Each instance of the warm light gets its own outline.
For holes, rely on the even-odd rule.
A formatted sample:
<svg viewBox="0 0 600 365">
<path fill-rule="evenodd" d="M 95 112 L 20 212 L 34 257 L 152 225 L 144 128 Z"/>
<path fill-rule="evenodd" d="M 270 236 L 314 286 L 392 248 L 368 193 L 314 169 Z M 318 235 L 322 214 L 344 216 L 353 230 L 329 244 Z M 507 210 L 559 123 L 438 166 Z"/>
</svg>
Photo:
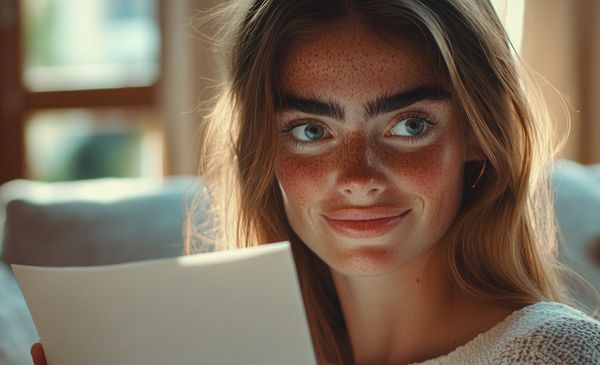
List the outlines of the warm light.
<svg viewBox="0 0 600 365">
<path fill-rule="evenodd" d="M 23 0 L 23 31 L 25 38 L 25 49 L 23 81 L 30 89 L 35 91 L 125 87 L 151 85 L 157 79 L 159 72 L 160 37 L 156 12 L 157 4 L 155 0 Z"/>
<path fill-rule="evenodd" d="M 511 42 L 517 52 L 520 52 L 521 48 L 523 28 L 523 24 L 525 5 L 525 0 L 492 0 L 492 3 L 495 8 L 497 13 L 507 32 Z"/>
</svg>

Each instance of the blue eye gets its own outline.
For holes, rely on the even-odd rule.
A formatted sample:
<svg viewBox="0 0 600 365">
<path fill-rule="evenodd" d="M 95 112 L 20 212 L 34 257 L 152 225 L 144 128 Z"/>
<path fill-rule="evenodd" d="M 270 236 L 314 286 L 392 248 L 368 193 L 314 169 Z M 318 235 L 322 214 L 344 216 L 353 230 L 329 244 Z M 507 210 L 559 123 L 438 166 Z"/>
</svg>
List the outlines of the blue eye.
<svg viewBox="0 0 600 365">
<path fill-rule="evenodd" d="M 409 118 L 403 119 L 393 126 L 390 133 L 393 135 L 406 136 L 411 137 L 420 135 L 428 129 L 428 122 L 420 118 L 411 117 Z"/>
<path fill-rule="evenodd" d="M 329 135 L 325 128 L 317 124 L 306 123 L 295 127 L 291 131 L 293 136 L 297 139 L 303 141 L 317 141 L 325 137 L 328 137 Z"/>
</svg>

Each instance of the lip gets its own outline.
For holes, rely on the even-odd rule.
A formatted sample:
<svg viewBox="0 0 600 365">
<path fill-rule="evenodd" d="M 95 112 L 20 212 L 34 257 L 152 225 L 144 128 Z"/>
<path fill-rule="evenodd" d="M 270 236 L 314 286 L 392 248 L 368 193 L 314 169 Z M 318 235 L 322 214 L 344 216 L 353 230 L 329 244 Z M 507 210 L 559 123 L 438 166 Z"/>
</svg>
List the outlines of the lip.
<svg viewBox="0 0 600 365">
<path fill-rule="evenodd" d="M 381 236 L 394 229 L 412 209 L 389 207 L 370 207 L 368 208 L 352 208 L 340 209 L 327 212 L 323 216 L 330 227 L 339 234 L 352 238 L 371 238 Z"/>
</svg>

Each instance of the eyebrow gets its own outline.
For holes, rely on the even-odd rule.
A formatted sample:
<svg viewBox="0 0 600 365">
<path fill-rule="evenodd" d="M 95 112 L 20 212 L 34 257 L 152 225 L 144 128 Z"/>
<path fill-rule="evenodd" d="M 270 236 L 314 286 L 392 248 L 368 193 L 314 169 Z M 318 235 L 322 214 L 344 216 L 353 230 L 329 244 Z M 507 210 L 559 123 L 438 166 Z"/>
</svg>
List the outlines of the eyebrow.
<svg viewBox="0 0 600 365">
<path fill-rule="evenodd" d="M 390 95 L 383 95 L 372 101 L 367 103 L 364 107 L 364 114 L 367 119 L 372 118 L 378 115 L 401 109 L 421 101 L 430 100 L 443 100 L 448 99 L 452 96 L 450 92 L 438 86 L 420 86 Z M 297 111 L 309 114 L 320 115 L 343 121 L 345 113 L 344 108 L 334 101 L 324 101 L 313 98 L 307 98 L 290 95 L 284 95 L 279 105 L 278 109 L 284 111 Z"/>
<path fill-rule="evenodd" d="M 421 101 L 432 100 L 446 100 L 451 98 L 451 93 L 445 89 L 437 86 L 421 86 L 404 91 L 391 95 L 385 95 L 380 97 L 373 101 L 368 103 L 364 112 L 367 119 L 371 118 L 377 115 L 386 113 L 401 109 Z"/>
<path fill-rule="evenodd" d="M 342 122 L 344 118 L 344 109 L 337 103 L 333 101 L 325 102 L 310 98 L 305 98 L 289 95 L 285 95 L 282 100 L 281 105 L 279 109 L 285 111 L 298 111 L 309 114 L 321 115 L 335 119 Z"/>
</svg>

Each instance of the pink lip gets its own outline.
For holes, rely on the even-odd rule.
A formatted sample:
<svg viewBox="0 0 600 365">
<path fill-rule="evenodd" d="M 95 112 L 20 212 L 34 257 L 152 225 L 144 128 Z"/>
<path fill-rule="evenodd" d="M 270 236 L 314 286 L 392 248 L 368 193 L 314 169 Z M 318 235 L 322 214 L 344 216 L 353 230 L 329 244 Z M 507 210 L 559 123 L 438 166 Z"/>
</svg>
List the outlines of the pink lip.
<svg viewBox="0 0 600 365">
<path fill-rule="evenodd" d="M 350 208 L 331 211 L 324 214 L 325 219 L 333 230 L 342 235 L 353 238 L 370 238 L 383 235 L 395 228 L 410 211 L 412 209 L 387 207 L 372 207 L 368 208 Z"/>
</svg>

